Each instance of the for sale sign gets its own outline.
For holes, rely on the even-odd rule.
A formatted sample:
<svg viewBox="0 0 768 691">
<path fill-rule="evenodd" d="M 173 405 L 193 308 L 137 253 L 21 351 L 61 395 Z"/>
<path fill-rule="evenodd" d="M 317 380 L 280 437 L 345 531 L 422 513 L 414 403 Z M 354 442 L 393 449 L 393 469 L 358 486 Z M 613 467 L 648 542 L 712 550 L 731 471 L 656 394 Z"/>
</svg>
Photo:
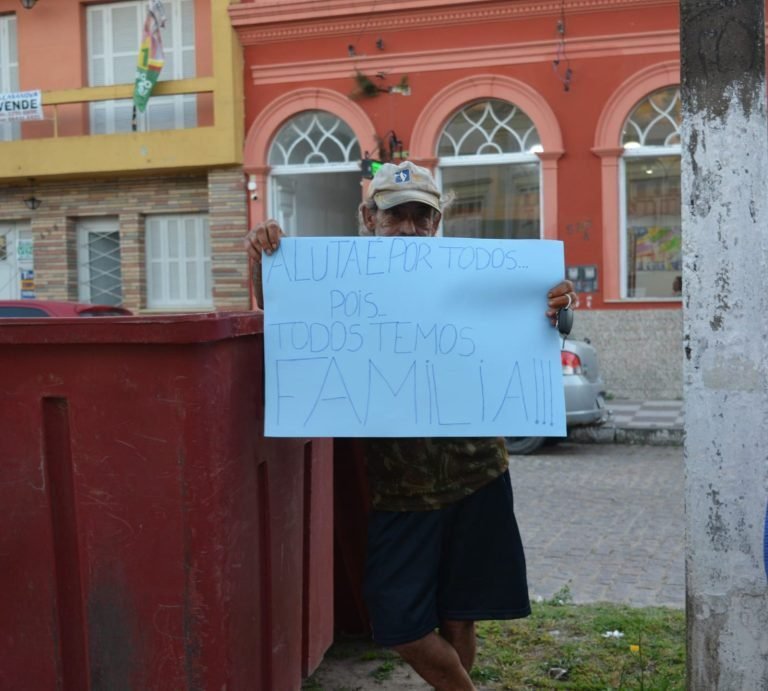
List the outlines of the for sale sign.
<svg viewBox="0 0 768 691">
<path fill-rule="evenodd" d="M 0 93 L 0 122 L 4 121 L 21 120 L 42 120 L 43 118 L 41 90 L 33 91 Z"/>
</svg>

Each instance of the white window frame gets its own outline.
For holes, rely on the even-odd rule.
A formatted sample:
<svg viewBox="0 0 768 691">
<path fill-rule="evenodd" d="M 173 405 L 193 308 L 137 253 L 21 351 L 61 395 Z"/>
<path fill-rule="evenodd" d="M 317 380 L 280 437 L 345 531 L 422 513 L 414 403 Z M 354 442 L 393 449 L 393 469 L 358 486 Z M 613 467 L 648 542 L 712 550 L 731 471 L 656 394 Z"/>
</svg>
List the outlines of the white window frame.
<svg viewBox="0 0 768 691">
<path fill-rule="evenodd" d="M 297 113 L 281 126 L 275 135 L 269 149 L 268 160 L 273 168 L 296 170 L 305 167 L 309 170 L 314 170 L 319 167 L 323 170 L 327 170 L 329 166 L 348 165 L 354 162 L 350 157 L 355 148 L 360 149 L 360 145 L 348 124 L 341 118 L 335 114 L 321 109 L 311 109 Z M 350 143 L 345 148 L 339 139 L 332 132 L 328 132 L 318 123 L 316 128 L 315 124 L 320 115 L 328 115 L 335 118 L 337 127 L 347 129 L 352 136 Z M 289 158 L 293 148 L 301 142 L 311 143 L 312 150 L 302 163 L 293 164 L 285 161 L 287 153 Z M 339 152 L 343 152 L 344 161 L 329 161 L 327 155 L 321 151 L 322 144 L 327 140 L 335 141 Z M 296 132 L 295 122 L 302 117 L 311 113 L 312 117 L 309 129 L 302 132 Z M 294 136 L 287 152 L 279 141 L 281 135 L 289 128 L 293 129 Z M 309 136 L 309 132 L 314 133 L 317 128 L 323 133 L 318 141 Z M 281 161 L 274 161 L 279 156 Z M 306 161 L 307 157 L 315 160 Z"/>
<path fill-rule="evenodd" d="M 0 16 L 0 93 L 14 92 L 19 91 L 19 69 L 17 35 L 17 21 L 15 15 Z M 0 127 L 0 141 L 19 140 L 21 131 L 19 122 L 1 122 Z M 17 47 L 16 51 L 12 55 L 10 48 L 12 42 Z"/>
<path fill-rule="evenodd" d="M 90 257 L 87 250 L 90 246 L 92 233 L 99 235 L 117 233 L 119 238 L 119 218 L 115 217 L 106 217 L 83 219 L 78 219 L 76 223 L 78 283 L 78 299 L 82 302 L 91 303 L 92 299 L 91 284 L 91 272 Z M 120 301 L 116 304 L 122 304 L 122 271 L 120 281 Z M 122 248 L 119 240 L 118 245 L 118 252 Z"/>
<path fill-rule="evenodd" d="M 306 157 L 315 161 L 292 164 L 282 163 L 271 164 L 267 180 L 268 198 L 268 214 L 277 220 L 286 233 L 291 234 L 295 233 L 294 222 L 286 216 L 279 197 L 280 191 L 276 179 L 281 176 L 295 176 L 321 174 L 326 176 L 341 173 L 360 172 L 360 159 L 349 159 L 356 147 L 359 152 L 361 148 L 356 136 L 345 148 L 333 134 L 327 134 L 316 140 L 308 136 L 308 131 L 315 132 L 313 126 L 307 131 L 297 132 L 291 146 L 302 140 L 311 142 L 313 151 Z M 308 113 L 301 110 L 280 127 L 273 138 L 269 151 L 268 160 L 273 161 L 276 155 L 285 160 L 286 151 L 278 142 L 279 135 L 299 117 Z M 337 140 L 338 152 L 343 152 L 344 161 L 328 161 L 328 157 L 319 150 L 326 137 Z M 334 113 L 320 109 L 310 109 L 316 118 L 318 114 L 330 115 L 351 132 L 351 128 L 344 120 Z"/>
<path fill-rule="evenodd" d="M 148 309 L 164 310 L 183 309 L 213 309 L 211 252 L 208 214 L 203 213 L 171 215 L 149 215 L 145 217 L 145 260 Z M 197 252 L 192 258 L 186 256 L 186 235 L 183 231 L 178 234 L 179 244 L 175 257 L 171 256 L 169 244 L 169 221 L 176 221 L 182 225 L 190 219 L 195 221 L 196 244 Z M 188 264 L 192 264 L 192 270 L 196 272 L 197 295 L 187 295 L 187 286 Z M 171 264 L 176 264 L 178 271 L 178 298 L 171 297 Z M 153 242 L 151 236 L 156 233 L 160 233 L 160 256 L 153 256 L 152 252 Z M 160 266 L 161 285 L 154 284 L 154 273 L 153 268 L 156 264 Z"/>
<path fill-rule="evenodd" d="M 524 164 L 531 163 L 537 164 L 539 185 L 539 240 L 544 236 L 544 198 L 543 189 L 544 181 L 541 161 L 536 154 L 536 150 L 542 150 L 535 124 L 525 112 L 513 102 L 495 98 L 479 99 L 479 102 L 500 101 L 506 103 L 527 117 L 531 122 L 531 128 L 525 134 L 523 140 L 515 129 L 510 127 L 505 128 L 513 133 L 522 148 L 527 137 L 533 132 L 537 141 L 530 150 L 511 153 L 480 154 L 466 155 L 440 156 L 438 160 L 436 179 L 439 189 L 443 190 L 443 169 L 453 167 L 474 167 Z M 470 101 L 454 112 L 446 122 L 438 138 L 437 147 L 438 151 L 442 140 L 449 126 L 461 112 L 478 103 L 478 101 Z M 438 231 L 438 235 L 443 236 L 443 222 L 442 219 Z M 473 127 L 463 135 L 468 136 L 472 130 L 477 128 Z M 490 141 L 482 146 L 490 146 Z M 487 137 L 488 133 L 483 130 Z"/>
<path fill-rule="evenodd" d="M 620 232 L 619 241 L 620 263 L 620 299 L 632 302 L 680 302 L 681 298 L 672 296 L 668 297 L 628 296 L 628 273 L 627 218 L 628 214 L 626 189 L 627 183 L 626 164 L 627 160 L 636 160 L 644 158 L 651 158 L 681 156 L 682 150 L 680 145 L 666 147 L 660 146 L 638 147 L 625 150 L 620 159 L 619 172 L 619 218 Z"/>
<path fill-rule="evenodd" d="M 438 159 L 436 181 L 440 190 L 444 192 L 442 168 L 469 166 L 479 167 L 487 165 L 510 165 L 530 163 L 536 163 L 538 167 L 539 189 L 539 239 L 544 238 L 544 201 L 543 186 L 544 182 L 541 161 L 535 153 L 519 153 L 515 154 L 497 154 L 444 157 Z M 439 236 L 443 236 L 443 223 L 442 218 L 438 231 Z"/>
<path fill-rule="evenodd" d="M 317 174 L 330 175 L 338 173 L 360 172 L 360 165 L 356 163 L 330 163 L 321 165 L 287 165 L 271 167 L 267 181 L 268 193 L 268 214 L 270 218 L 275 218 L 288 235 L 294 234 L 293 222 L 286 217 L 279 198 L 279 187 L 276 180 L 282 175 L 313 175 Z"/>
<path fill-rule="evenodd" d="M 147 5 L 146 0 L 132 0 L 124 2 L 114 2 L 90 5 L 86 9 L 88 38 L 87 53 L 89 86 L 100 86 L 117 84 L 111 59 L 117 55 L 112 47 L 111 10 L 117 8 L 136 7 L 138 20 L 135 49 L 127 53 L 119 53 L 120 56 L 138 58 L 138 54 Z M 190 50 L 194 53 L 191 62 L 194 67 L 196 46 L 193 38 L 192 44 L 183 44 L 183 12 L 185 7 L 194 10 L 194 0 L 162 0 L 170 25 L 161 30 L 166 61 L 158 81 L 174 80 L 195 77 L 196 73 L 184 74 L 184 52 Z M 151 96 L 144 114 L 137 113 L 137 131 L 150 131 L 150 118 L 153 112 L 170 103 L 173 107 L 173 129 L 182 129 L 186 127 L 195 127 L 197 120 L 196 112 L 197 96 L 193 95 Z M 104 74 L 103 82 L 95 83 L 92 52 L 94 23 L 97 13 L 101 13 L 102 29 L 104 41 Z M 114 100 L 94 103 L 90 105 L 91 123 L 99 109 L 104 111 L 105 134 L 117 133 L 117 108 L 129 107 L 130 100 Z M 191 107 L 194 114 L 194 122 L 185 122 L 185 106 Z M 172 71 L 169 71 L 168 58 L 169 54 L 173 59 Z"/>
<path fill-rule="evenodd" d="M 632 146 L 624 144 L 623 152 L 619 159 L 618 174 L 619 192 L 619 298 L 631 302 L 680 302 L 681 297 L 633 296 L 628 296 L 628 279 L 629 271 L 627 255 L 628 250 L 627 237 L 628 233 L 627 222 L 628 211 L 626 162 L 630 160 L 676 156 L 681 157 L 682 153 L 682 148 L 680 144 L 663 145 L 644 145 L 644 141 L 651 125 L 662 117 L 661 113 L 642 132 L 638 132 L 636 128 L 631 130 L 632 138 Z M 672 88 L 680 89 L 680 85 L 669 86 L 649 91 L 644 98 L 637 102 L 627 114 L 622 130 L 622 134 L 626 130 L 628 121 L 630 121 L 639 107 L 657 92 Z M 640 142 L 633 136 L 639 134 Z M 677 134 L 679 139 L 680 130 L 678 125 Z"/>
</svg>

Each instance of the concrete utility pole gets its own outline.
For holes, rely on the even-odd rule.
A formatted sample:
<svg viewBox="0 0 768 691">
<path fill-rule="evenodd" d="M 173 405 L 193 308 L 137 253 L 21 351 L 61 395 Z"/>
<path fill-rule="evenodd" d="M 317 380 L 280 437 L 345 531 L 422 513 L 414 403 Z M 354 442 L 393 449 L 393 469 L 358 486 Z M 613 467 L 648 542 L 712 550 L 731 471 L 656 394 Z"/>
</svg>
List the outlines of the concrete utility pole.
<svg viewBox="0 0 768 691">
<path fill-rule="evenodd" d="M 695 690 L 762 691 L 768 689 L 768 578 L 764 543 L 768 484 L 768 162 L 768 123 L 766 119 L 764 0 L 681 0 L 682 107 L 683 111 L 682 186 L 685 381 L 686 545 L 688 637 L 688 688 Z"/>
</svg>

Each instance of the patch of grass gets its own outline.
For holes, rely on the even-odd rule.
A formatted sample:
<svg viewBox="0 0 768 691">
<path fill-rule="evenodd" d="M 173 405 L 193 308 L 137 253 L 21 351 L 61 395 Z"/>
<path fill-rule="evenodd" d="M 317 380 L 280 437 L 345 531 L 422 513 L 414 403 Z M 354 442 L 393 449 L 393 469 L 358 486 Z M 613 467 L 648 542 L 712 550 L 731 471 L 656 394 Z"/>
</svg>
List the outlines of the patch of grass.
<svg viewBox="0 0 768 691">
<path fill-rule="evenodd" d="M 389 660 L 384 662 L 371 672 L 371 676 L 378 682 L 382 682 L 390 680 L 396 665 L 395 661 Z"/>
<path fill-rule="evenodd" d="M 491 668 L 500 672 L 501 688 L 516 689 L 558 688 L 570 691 L 607 689 L 680 690 L 685 689 L 685 624 L 683 611 L 664 608 L 634 608 L 612 604 L 570 605 L 563 593 L 558 593 L 549 601 L 534 605 L 530 618 L 507 622 L 478 623 L 479 644 L 477 665 L 481 668 Z M 604 632 L 621 632 L 621 637 L 603 637 Z"/>
<path fill-rule="evenodd" d="M 545 601 L 547 605 L 556 606 L 560 606 L 573 603 L 572 593 L 568 584 L 561 587 L 549 600 Z"/>
<path fill-rule="evenodd" d="M 573 605 L 569 588 L 565 587 L 544 603 L 533 603 L 531 616 L 521 620 L 481 622 L 477 625 L 478 651 L 472 678 L 478 686 L 487 689 L 511 689 L 517 691 L 536 689 L 561 689 L 565 691 L 681 691 L 685 689 L 685 620 L 683 611 L 669 608 L 637 608 L 607 603 Z M 365 639 L 337 640 L 326 655 L 330 658 L 345 660 L 352 665 L 382 661 L 370 674 L 383 689 L 396 667 L 404 664 L 396 654 Z M 303 691 L 320 691 L 310 678 L 304 682 Z"/>
<path fill-rule="evenodd" d="M 475 665 L 471 672 L 471 677 L 474 682 L 486 685 L 491 682 L 501 682 L 501 676 L 500 672 L 496 667 L 481 665 Z"/>
</svg>

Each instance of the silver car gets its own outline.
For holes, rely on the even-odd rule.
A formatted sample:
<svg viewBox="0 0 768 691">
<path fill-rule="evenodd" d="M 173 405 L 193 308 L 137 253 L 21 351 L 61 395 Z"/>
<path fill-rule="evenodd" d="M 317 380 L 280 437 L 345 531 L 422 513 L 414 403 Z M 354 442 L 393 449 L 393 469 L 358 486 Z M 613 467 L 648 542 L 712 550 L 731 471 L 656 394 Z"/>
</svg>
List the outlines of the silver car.
<svg viewBox="0 0 768 691">
<path fill-rule="evenodd" d="M 608 415 L 605 406 L 605 386 L 599 372 L 596 349 L 588 342 L 567 339 L 561 350 L 561 354 L 565 399 L 566 424 L 568 428 L 579 425 L 602 424 Z M 532 437 L 506 437 L 507 450 L 511 454 L 528 454 L 534 452 L 548 441 L 555 442 L 562 438 Z"/>
</svg>

